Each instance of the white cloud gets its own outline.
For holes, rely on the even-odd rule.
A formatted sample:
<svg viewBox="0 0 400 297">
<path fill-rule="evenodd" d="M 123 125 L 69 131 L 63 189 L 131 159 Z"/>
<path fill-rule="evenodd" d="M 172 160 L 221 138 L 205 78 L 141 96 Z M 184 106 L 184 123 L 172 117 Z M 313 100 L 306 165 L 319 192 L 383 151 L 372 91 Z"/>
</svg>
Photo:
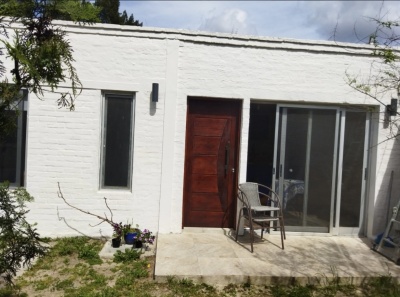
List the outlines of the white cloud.
<svg viewBox="0 0 400 297">
<path fill-rule="evenodd" d="M 359 1 L 336 1 L 312 2 L 304 1 L 303 3 L 308 9 L 308 16 L 304 25 L 313 26 L 320 37 L 327 39 L 334 39 L 339 41 L 356 42 L 360 41 L 367 42 L 369 37 L 375 30 L 377 24 L 371 18 L 396 20 L 394 19 L 399 19 L 400 11 L 400 7 L 397 2 Z"/>
<path fill-rule="evenodd" d="M 125 1 L 121 0 L 121 10 L 125 9 L 136 18 L 143 22 L 145 27 L 159 27 L 220 32 L 288 38 L 328 40 L 332 38 L 336 27 L 336 40 L 341 41 L 357 42 L 358 39 L 368 38 L 375 28 L 375 23 L 369 21 L 368 17 L 376 17 L 383 16 L 391 20 L 400 19 L 400 5 L 395 1 L 383 2 L 383 9 L 381 1 Z"/>
<path fill-rule="evenodd" d="M 207 15 L 202 23 L 199 28 L 201 30 L 215 32 L 231 33 L 236 34 L 253 35 L 257 35 L 257 31 L 255 25 L 249 20 L 247 12 L 241 9 L 235 8 L 226 9 L 221 13 L 215 13 L 215 10 Z"/>
</svg>

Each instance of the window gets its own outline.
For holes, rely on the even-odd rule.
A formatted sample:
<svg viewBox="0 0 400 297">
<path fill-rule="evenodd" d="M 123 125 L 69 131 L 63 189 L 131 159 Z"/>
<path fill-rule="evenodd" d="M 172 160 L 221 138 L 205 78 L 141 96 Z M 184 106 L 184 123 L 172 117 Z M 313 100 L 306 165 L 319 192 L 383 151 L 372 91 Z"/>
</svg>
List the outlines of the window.
<svg viewBox="0 0 400 297">
<path fill-rule="evenodd" d="M 24 91 L 23 98 L 19 103 L 18 107 L 20 111 L 19 115 L 15 118 L 16 124 L 16 128 L 8 135 L 4 139 L 0 139 L 0 182 L 8 181 L 13 186 L 24 186 L 25 182 L 25 155 L 26 139 L 27 107 L 27 93 Z M 7 113 L 14 113 L 14 111 L 4 111 Z"/>
<path fill-rule="evenodd" d="M 131 189 L 131 184 L 132 160 L 133 144 L 134 103 L 133 95 L 113 94 L 105 94 L 104 99 L 104 106 L 102 150 L 101 169 L 101 188 L 122 188 Z"/>
</svg>

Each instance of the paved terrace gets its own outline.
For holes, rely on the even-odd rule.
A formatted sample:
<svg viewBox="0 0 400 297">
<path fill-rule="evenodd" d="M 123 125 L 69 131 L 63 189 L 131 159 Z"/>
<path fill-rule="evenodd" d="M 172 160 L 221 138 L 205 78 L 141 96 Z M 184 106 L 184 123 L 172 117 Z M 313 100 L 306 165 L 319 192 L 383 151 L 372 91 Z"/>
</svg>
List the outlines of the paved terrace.
<svg viewBox="0 0 400 297">
<path fill-rule="evenodd" d="M 190 279 L 196 282 L 202 282 L 214 285 L 226 285 L 230 283 L 249 283 L 259 285 L 278 284 L 290 284 L 296 281 L 302 284 L 322 282 L 338 277 L 343 281 L 359 284 L 367 278 L 391 274 L 394 277 L 400 279 L 400 267 L 381 255 L 371 250 L 371 243 L 367 238 L 345 237 L 296 236 L 288 234 L 285 243 L 285 250 L 281 249 L 279 235 L 265 235 L 263 240 L 256 237 L 253 255 L 250 251 L 249 235 L 239 236 L 238 243 L 234 241 L 234 231 L 226 229 L 216 229 L 186 228 L 182 234 L 160 234 L 158 238 L 156 256 L 155 279 L 159 281 L 166 281 L 169 276 Z"/>
</svg>

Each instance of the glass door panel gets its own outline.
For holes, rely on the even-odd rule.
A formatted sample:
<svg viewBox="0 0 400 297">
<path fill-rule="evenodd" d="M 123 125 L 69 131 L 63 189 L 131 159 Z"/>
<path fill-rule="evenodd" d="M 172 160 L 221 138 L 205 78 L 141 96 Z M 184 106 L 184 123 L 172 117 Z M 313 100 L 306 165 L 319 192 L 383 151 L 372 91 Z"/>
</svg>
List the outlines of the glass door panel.
<svg viewBox="0 0 400 297">
<path fill-rule="evenodd" d="M 365 166 L 364 162 L 366 135 L 366 112 L 352 112 L 346 111 L 343 151 L 342 177 L 341 186 L 340 212 L 339 219 L 339 227 L 354 228 L 360 226 L 360 216 L 362 207 L 362 203 L 364 180 L 364 170 Z"/>
<path fill-rule="evenodd" d="M 335 184 L 334 175 L 336 158 L 335 151 L 337 140 L 337 110 L 331 109 L 312 109 L 284 107 L 281 111 L 281 128 L 279 158 L 280 167 L 276 188 L 282 198 L 286 226 L 288 231 L 329 232 L 331 217 L 333 190 Z"/>
</svg>

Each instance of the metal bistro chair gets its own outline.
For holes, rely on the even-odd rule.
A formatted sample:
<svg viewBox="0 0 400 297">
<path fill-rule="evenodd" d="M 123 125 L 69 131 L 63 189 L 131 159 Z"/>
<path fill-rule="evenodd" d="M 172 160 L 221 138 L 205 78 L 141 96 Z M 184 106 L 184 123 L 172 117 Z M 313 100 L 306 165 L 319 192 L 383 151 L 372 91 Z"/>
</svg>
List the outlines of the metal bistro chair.
<svg viewBox="0 0 400 297">
<path fill-rule="evenodd" d="M 250 230 L 251 252 L 253 252 L 254 234 L 253 222 L 261 227 L 261 238 L 263 238 L 264 229 L 270 230 L 270 228 L 279 228 L 281 236 L 282 249 L 284 249 L 284 239 L 286 239 L 282 209 L 279 197 L 273 190 L 266 186 L 256 183 L 247 182 L 239 185 L 238 194 L 238 198 L 242 204 L 239 214 L 236 232 L 236 242 L 238 238 L 238 230 L 242 216 L 243 217 L 248 220 L 250 226 Z M 262 205 L 260 199 L 261 195 L 263 202 L 267 205 Z M 271 223 L 275 223 L 275 226 L 271 227 Z"/>
</svg>

